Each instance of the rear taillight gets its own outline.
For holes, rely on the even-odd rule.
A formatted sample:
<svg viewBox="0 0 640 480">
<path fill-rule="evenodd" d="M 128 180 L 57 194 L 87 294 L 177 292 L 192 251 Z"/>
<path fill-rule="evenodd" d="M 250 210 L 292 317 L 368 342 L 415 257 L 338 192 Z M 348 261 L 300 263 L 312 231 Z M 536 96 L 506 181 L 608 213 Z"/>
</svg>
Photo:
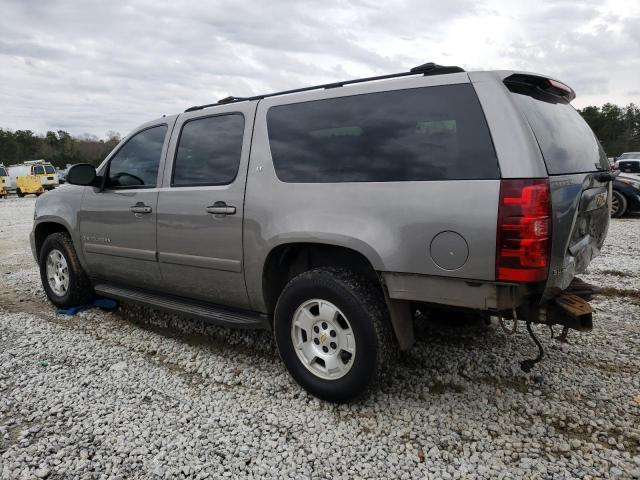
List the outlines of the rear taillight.
<svg viewBox="0 0 640 480">
<path fill-rule="evenodd" d="M 549 266 L 549 254 L 551 238 L 550 207 L 550 193 L 548 179 L 502 179 L 500 189 L 496 260 L 496 277 L 497 281 L 522 282 L 534 282 L 546 280 Z"/>
</svg>

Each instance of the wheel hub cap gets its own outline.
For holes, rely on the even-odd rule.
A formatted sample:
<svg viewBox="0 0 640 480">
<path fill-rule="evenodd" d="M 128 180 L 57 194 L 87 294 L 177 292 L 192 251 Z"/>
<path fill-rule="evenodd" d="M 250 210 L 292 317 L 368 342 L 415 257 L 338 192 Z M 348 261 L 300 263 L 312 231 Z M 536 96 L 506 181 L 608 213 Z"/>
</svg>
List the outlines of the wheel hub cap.
<svg viewBox="0 0 640 480">
<path fill-rule="evenodd" d="M 346 375 L 353 365 L 356 351 L 355 337 L 352 329 L 347 319 L 341 311 L 329 301 L 314 299 L 303 303 L 294 314 L 291 331 L 292 340 L 298 357 L 307 370 L 320 378 L 334 380 Z"/>
<path fill-rule="evenodd" d="M 48 253 L 46 264 L 46 274 L 49 286 L 54 293 L 59 296 L 63 296 L 67 293 L 69 286 L 69 272 L 66 259 L 62 253 L 57 249 L 53 249 Z"/>
</svg>

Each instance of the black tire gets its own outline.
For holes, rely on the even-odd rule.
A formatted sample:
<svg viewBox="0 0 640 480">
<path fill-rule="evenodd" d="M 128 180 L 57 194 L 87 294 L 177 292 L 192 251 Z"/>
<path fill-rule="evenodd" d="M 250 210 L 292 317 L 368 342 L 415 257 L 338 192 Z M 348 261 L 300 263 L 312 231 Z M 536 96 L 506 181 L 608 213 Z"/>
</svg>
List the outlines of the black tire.
<svg viewBox="0 0 640 480">
<path fill-rule="evenodd" d="M 77 256 L 70 236 L 67 233 L 60 232 L 49 235 L 45 240 L 41 248 L 39 256 L 40 276 L 46 295 L 53 304 L 59 307 L 68 307 L 84 305 L 88 303 L 92 300 L 94 293 L 90 281 L 81 266 Z M 66 261 L 68 272 L 69 284 L 65 294 L 59 295 L 53 290 L 47 278 L 46 263 L 50 252 L 55 249 L 62 253 Z"/>
<path fill-rule="evenodd" d="M 623 216 L 627 211 L 628 203 L 626 198 L 623 194 L 616 190 L 613 190 L 612 206 L 611 213 L 611 218 L 619 218 Z"/>
<path fill-rule="evenodd" d="M 22 198 L 26 195 L 19 189 L 18 188 L 16 192 L 18 197 Z"/>
<path fill-rule="evenodd" d="M 377 387 L 385 376 L 391 371 L 398 355 L 398 348 L 393 334 L 388 312 L 382 293 L 369 279 L 344 268 L 329 267 L 314 269 L 303 273 L 294 278 L 286 285 L 277 302 L 274 317 L 274 333 L 280 356 L 292 377 L 306 390 L 317 397 L 332 402 L 344 402 L 352 400 Z M 292 338 L 292 324 L 295 312 L 306 302 L 313 299 L 326 300 L 336 306 L 348 320 L 355 340 L 355 353 L 351 367 L 345 375 L 336 379 L 324 379 L 311 372 L 298 357 Z"/>
</svg>

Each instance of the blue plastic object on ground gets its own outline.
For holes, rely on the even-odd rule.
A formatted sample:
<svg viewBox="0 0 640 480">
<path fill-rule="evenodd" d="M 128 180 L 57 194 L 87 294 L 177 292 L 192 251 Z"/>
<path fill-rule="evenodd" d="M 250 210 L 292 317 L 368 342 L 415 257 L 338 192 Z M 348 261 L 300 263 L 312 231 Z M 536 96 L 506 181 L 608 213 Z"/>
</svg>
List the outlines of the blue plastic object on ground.
<svg viewBox="0 0 640 480">
<path fill-rule="evenodd" d="M 103 298 L 95 298 L 92 303 L 80 306 L 64 308 L 58 308 L 56 312 L 58 314 L 68 315 L 72 316 L 78 313 L 78 312 L 90 309 L 97 308 L 112 310 L 117 308 L 118 304 L 115 300 Z"/>
</svg>

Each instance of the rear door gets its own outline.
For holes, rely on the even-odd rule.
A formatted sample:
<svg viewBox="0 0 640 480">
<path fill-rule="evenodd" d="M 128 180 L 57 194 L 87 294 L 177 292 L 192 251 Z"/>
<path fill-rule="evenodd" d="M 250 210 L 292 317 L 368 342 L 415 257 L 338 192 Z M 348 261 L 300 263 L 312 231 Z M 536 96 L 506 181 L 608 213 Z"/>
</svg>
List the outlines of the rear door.
<svg viewBox="0 0 640 480">
<path fill-rule="evenodd" d="M 552 205 L 552 242 L 549 274 L 544 297 L 548 298 L 567 287 L 575 274 L 584 272 L 591 261 L 599 252 L 605 240 L 610 218 L 611 183 L 603 179 L 610 168 L 605 154 L 594 134 L 578 112 L 573 108 L 562 91 L 544 87 L 552 84 L 541 83 L 540 77 L 534 77 L 535 81 L 529 84 L 519 75 L 516 82 L 510 82 L 509 77 L 505 80 L 513 100 L 529 124 L 541 151 L 549 175 Z M 568 88 L 567 93 L 574 93 Z M 569 88 L 555 82 L 562 87 Z"/>
<path fill-rule="evenodd" d="M 169 158 L 165 170 L 163 187 L 159 193 L 157 235 L 160 267 L 166 293 L 241 308 L 249 307 L 243 273 L 242 229 L 245 187 L 255 103 L 244 102 L 186 114 L 179 117 L 171 143 Z"/>
</svg>

